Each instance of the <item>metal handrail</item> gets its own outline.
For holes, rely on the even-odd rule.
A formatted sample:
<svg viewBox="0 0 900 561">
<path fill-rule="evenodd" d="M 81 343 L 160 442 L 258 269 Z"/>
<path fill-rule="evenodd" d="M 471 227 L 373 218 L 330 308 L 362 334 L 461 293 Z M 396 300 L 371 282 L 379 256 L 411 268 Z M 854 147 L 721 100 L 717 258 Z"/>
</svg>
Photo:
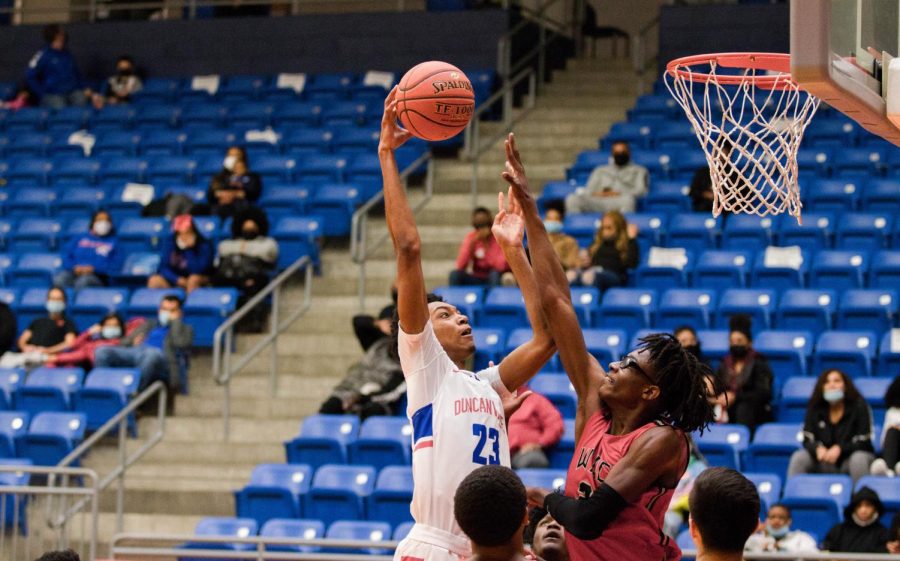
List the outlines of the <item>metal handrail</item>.
<svg viewBox="0 0 900 561">
<path fill-rule="evenodd" d="M 660 25 L 660 16 L 657 15 L 638 30 L 638 31 L 632 38 L 632 63 L 633 69 L 638 79 L 638 94 L 644 94 L 646 85 L 645 82 L 645 75 L 648 69 L 655 66 L 655 61 L 658 55 L 658 52 L 648 57 L 647 50 L 648 34 Z"/>
<path fill-rule="evenodd" d="M 379 191 L 371 198 L 354 212 L 351 222 L 351 245 L 350 250 L 352 261 L 359 266 L 358 295 L 360 311 L 365 311 L 366 289 L 366 263 L 371 254 L 380 248 L 389 238 L 389 232 L 385 231 L 370 245 L 368 241 L 368 213 L 384 199 L 383 191 Z M 412 206 L 413 216 L 417 214 L 432 200 L 434 179 L 433 160 L 432 154 L 428 152 L 421 156 L 400 172 L 400 179 L 404 184 L 408 179 L 422 164 L 426 164 L 426 175 L 423 198 Z"/>
<path fill-rule="evenodd" d="M 313 265 L 309 256 L 302 256 L 279 274 L 239 309 L 230 315 L 216 330 L 213 338 L 212 371 L 213 379 L 223 387 L 224 394 L 223 407 L 223 440 L 228 441 L 230 434 L 230 382 L 233 375 L 242 369 L 266 347 L 270 345 L 270 370 L 269 374 L 270 394 L 274 397 L 277 391 L 278 365 L 278 339 L 282 332 L 286 330 L 310 308 Z M 263 336 L 251 349 L 246 352 L 232 366 L 231 359 L 235 325 L 266 299 L 272 295 L 270 322 L 270 332 Z M 305 271 L 302 305 L 291 312 L 283 322 L 279 321 L 279 311 L 281 296 L 281 291 L 287 280 L 294 276 L 301 269 Z"/>
</svg>

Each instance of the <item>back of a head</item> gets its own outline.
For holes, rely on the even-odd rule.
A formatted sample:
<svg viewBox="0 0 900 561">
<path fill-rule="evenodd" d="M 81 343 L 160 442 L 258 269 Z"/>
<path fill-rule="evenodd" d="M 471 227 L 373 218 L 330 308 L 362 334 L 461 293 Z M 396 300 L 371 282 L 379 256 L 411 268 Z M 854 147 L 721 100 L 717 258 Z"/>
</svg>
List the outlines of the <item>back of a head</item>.
<svg viewBox="0 0 900 561">
<path fill-rule="evenodd" d="M 80 561 L 79 555 L 71 549 L 58 551 L 53 551 L 45 553 L 43 555 L 36 559 L 36 561 Z"/>
<path fill-rule="evenodd" d="M 737 471 L 728 468 L 717 467 L 707 469 L 700 474 L 695 481 L 689 497 L 690 513 L 691 520 L 698 531 L 702 542 L 698 547 L 705 551 L 723 554 L 741 554 L 747 540 L 759 525 L 760 499 L 755 485 Z"/>
<path fill-rule="evenodd" d="M 469 474 L 461 483 L 456 492 L 454 499 L 454 514 L 460 527 L 471 540 L 474 546 L 493 547 L 507 544 L 523 529 L 527 510 L 527 502 L 525 488 L 518 476 L 509 468 L 497 465 L 491 465 L 478 468 Z"/>
</svg>

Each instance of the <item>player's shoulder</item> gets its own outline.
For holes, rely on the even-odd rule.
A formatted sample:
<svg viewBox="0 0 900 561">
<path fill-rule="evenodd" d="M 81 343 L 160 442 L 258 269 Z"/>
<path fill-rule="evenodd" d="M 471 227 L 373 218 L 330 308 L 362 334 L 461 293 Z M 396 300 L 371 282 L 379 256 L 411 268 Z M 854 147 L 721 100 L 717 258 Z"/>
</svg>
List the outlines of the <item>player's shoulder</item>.
<svg viewBox="0 0 900 561">
<path fill-rule="evenodd" d="M 682 431 L 663 421 L 655 421 L 646 430 L 635 439 L 634 444 L 638 449 L 643 449 L 661 452 L 674 452 L 686 446 L 686 439 Z"/>
</svg>

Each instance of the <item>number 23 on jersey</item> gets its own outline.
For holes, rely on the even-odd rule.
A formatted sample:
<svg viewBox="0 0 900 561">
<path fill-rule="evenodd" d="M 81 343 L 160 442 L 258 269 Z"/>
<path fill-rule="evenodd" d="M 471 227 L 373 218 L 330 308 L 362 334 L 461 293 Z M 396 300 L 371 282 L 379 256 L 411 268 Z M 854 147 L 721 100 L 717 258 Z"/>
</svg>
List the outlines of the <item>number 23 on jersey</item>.
<svg viewBox="0 0 900 561">
<path fill-rule="evenodd" d="M 499 432 L 497 428 L 491 427 L 487 427 L 483 424 L 472 424 L 472 435 L 478 438 L 472 454 L 472 462 L 481 465 L 499 465 L 500 461 L 499 440 Z"/>
</svg>

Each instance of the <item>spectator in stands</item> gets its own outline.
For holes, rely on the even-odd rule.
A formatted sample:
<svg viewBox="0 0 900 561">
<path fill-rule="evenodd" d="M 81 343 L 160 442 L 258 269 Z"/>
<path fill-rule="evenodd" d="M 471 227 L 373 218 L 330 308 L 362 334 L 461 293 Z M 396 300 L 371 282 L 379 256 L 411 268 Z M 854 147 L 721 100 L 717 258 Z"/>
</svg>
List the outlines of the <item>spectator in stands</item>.
<svg viewBox="0 0 900 561">
<path fill-rule="evenodd" d="M 248 207 L 236 213 L 232 222 L 232 238 L 219 243 L 213 282 L 216 286 L 234 287 L 240 291 L 238 307 L 242 306 L 268 284 L 270 275 L 275 269 L 278 257 L 278 244 L 274 239 L 268 236 L 269 224 L 265 213 L 257 207 Z M 265 312 L 264 305 L 257 305 L 248 318 L 248 328 L 252 331 L 261 331 Z"/>
<path fill-rule="evenodd" d="M 173 221 L 173 234 L 163 240 L 159 270 L 148 279 L 148 288 L 162 288 L 181 287 L 188 293 L 200 287 L 208 285 L 212 268 L 214 251 L 211 242 L 201 235 L 189 215 L 179 215 Z"/>
<path fill-rule="evenodd" d="M 822 549 L 832 552 L 871 553 L 885 553 L 887 549 L 887 543 L 890 537 L 888 530 L 878 519 L 884 515 L 884 506 L 876 492 L 869 487 L 863 486 L 854 493 L 850 503 L 844 510 L 844 520 L 831 528 L 822 542 Z"/>
<path fill-rule="evenodd" d="M 193 341 L 193 328 L 183 321 L 182 302 L 176 295 L 166 295 L 161 301 L 157 318 L 148 319 L 139 323 L 116 345 L 98 348 L 95 352 L 95 364 L 99 367 L 122 367 L 139 368 L 141 373 L 140 392 L 157 380 L 161 380 L 167 383 L 173 394 L 179 390 L 180 386 L 179 374 L 181 369 L 179 355 L 189 352 Z"/>
<path fill-rule="evenodd" d="M 896 376 L 888 388 L 884 396 L 884 401 L 887 411 L 885 416 L 881 438 L 881 456 L 873 461 L 870 470 L 873 475 L 884 475 L 891 476 L 900 475 L 900 376 Z"/>
<path fill-rule="evenodd" d="M 100 209 L 92 215 L 88 233 L 72 238 L 66 245 L 62 255 L 64 268 L 54 276 L 54 282 L 57 286 L 73 287 L 77 290 L 87 287 L 103 286 L 108 284 L 110 274 L 114 273 L 119 263 L 116 237 L 110 214 L 105 210 Z"/>
<path fill-rule="evenodd" d="M 71 105 L 83 106 L 94 93 L 85 86 L 73 55 L 67 48 L 67 35 L 59 24 L 52 24 L 44 27 L 43 32 L 46 45 L 43 49 L 36 53 L 29 63 L 26 73 L 28 87 L 40 100 L 41 106 L 56 109 Z"/>
<path fill-rule="evenodd" d="M 536 507 L 529 512 L 529 522 L 524 534 L 524 542 L 530 545 L 531 551 L 539 561 L 570 561 L 566 545 L 566 536 L 562 527 L 544 508 Z"/>
<path fill-rule="evenodd" d="M 697 477 L 689 497 L 691 511 L 689 525 L 690 533 L 698 552 L 697 561 L 741 561 L 744 545 L 759 524 L 760 500 L 755 485 L 735 470 L 721 467 L 714 467 L 706 470 Z"/>
<path fill-rule="evenodd" d="M 738 314 L 729 319 L 730 343 L 729 352 L 724 358 L 716 373 L 725 385 L 726 391 L 718 396 L 719 401 L 727 410 L 727 422 L 743 424 L 749 427 L 752 435 L 758 425 L 771 420 L 771 408 L 773 373 L 764 356 L 752 348 L 751 320 L 749 316 Z"/>
<path fill-rule="evenodd" d="M 366 351 L 376 342 L 382 338 L 391 336 L 391 322 L 396 309 L 397 299 L 397 287 L 395 282 L 392 286 L 391 291 L 392 303 L 382 308 L 377 317 L 366 314 L 361 314 L 355 315 L 352 319 L 352 323 L 355 334 L 363 350 Z"/>
<path fill-rule="evenodd" d="M 818 551 L 815 539 L 809 534 L 801 530 L 791 530 L 792 519 L 790 508 L 780 503 L 776 503 L 769 508 L 764 525 L 748 539 L 743 550 L 750 552 L 787 552 L 791 553 L 804 552 L 813 552 Z"/>
<path fill-rule="evenodd" d="M 549 468 L 549 462 L 545 450 L 557 444 L 562 438 L 564 431 L 564 425 L 562 417 L 558 409 L 544 396 L 533 391 L 533 395 L 524 402 L 519 410 L 511 416 L 508 422 L 508 432 L 511 464 L 514 469 L 531 468 Z M 519 391 L 524 393 L 531 390 L 523 386 Z"/>
<path fill-rule="evenodd" d="M 498 465 L 486 465 L 476 469 L 463 479 L 455 493 L 454 500 L 454 515 L 459 526 L 471 540 L 473 555 L 468 561 L 524 561 L 524 529 L 528 522 L 526 490 L 518 476 L 510 468 Z"/>
<path fill-rule="evenodd" d="M 687 325 L 683 325 L 678 327 L 674 330 L 673 334 L 685 350 L 686 350 L 695 356 L 700 362 L 707 363 L 702 354 L 700 341 L 697 336 L 696 330 L 691 326 Z"/>
<path fill-rule="evenodd" d="M 67 549 L 69 550 L 52 551 L 45 553 L 34 561 L 81 561 L 79 556 L 73 549 Z"/>
<path fill-rule="evenodd" d="M 261 177 L 257 174 L 250 171 L 248 158 L 245 148 L 238 146 L 230 146 L 227 151 L 223 163 L 223 169 L 212 178 L 207 193 L 211 213 L 224 219 L 249 206 L 259 199 L 262 188 Z"/>
<path fill-rule="evenodd" d="M 720 169 L 716 170 L 717 175 L 722 177 L 727 175 L 727 181 L 723 188 L 727 192 L 733 195 L 725 197 L 731 205 L 745 199 L 750 193 L 750 189 L 739 170 L 730 157 L 733 145 L 727 135 L 721 135 L 717 141 L 722 144 L 719 161 Z M 696 170 L 691 182 L 689 194 L 692 201 L 692 211 L 697 212 L 712 212 L 714 204 L 714 195 L 711 175 L 712 171 L 709 166 L 702 166 Z M 727 212 L 722 213 L 727 216 Z"/>
<path fill-rule="evenodd" d="M 597 167 L 588 178 L 587 185 L 567 197 L 565 206 L 568 213 L 607 212 L 615 210 L 625 213 L 635 211 L 637 198 L 645 195 L 648 187 L 648 169 L 632 162 L 628 142 L 618 141 L 612 145 L 612 163 Z"/>
<path fill-rule="evenodd" d="M 116 60 L 116 73 L 108 78 L 104 84 L 103 92 L 93 96 L 92 101 L 95 108 L 100 109 L 106 104 L 118 104 L 131 102 L 131 97 L 143 88 L 142 79 L 137 75 L 133 59 L 127 55 L 122 55 Z"/>
<path fill-rule="evenodd" d="M 25 107 L 29 107 L 36 104 L 36 97 L 33 92 L 30 91 L 27 86 L 23 85 L 17 88 L 13 96 L 9 99 L 0 102 L 0 109 L 4 109 L 12 111 L 16 111 Z"/>
<path fill-rule="evenodd" d="M 814 388 L 805 416 L 803 432 L 803 448 L 792 454 L 788 469 L 788 477 L 804 473 L 848 473 L 854 481 L 867 474 L 874 459 L 873 446 L 871 440 L 872 412 L 847 374 L 837 369 L 828 369 L 820 375 Z"/>
<path fill-rule="evenodd" d="M 888 539 L 886 547 L 888 553 L 896 554 L 900 554 L 900 516 L 895 513 L 888 535 Z"/>
<path fill-rule="evenodd" d="M 564 208 L 562 204 L 554 203 L 547 205 L 544 217 L 544 225 L 554 250 L 559 258 L 564 270 L 568 271 L 578 266 L 579 260 L 579 247 L 576 239 L 568 235 L 563 232 Z"/>
<path fill-rule="evenodd" d="M 637 225 L 629 224 L 619 211 L 611 211 L 604 214 L 594 240 L 588 251 L 581 253 L 579 267 L 568 271 L 566 276 L 571 284 L 578 286 L 593 286 L 602 291 L 612 287 L 624 286 L 628 280 L 629 270 L 637 268 L 640 250 L 636 241 Z"/>
<path fill-rule="evenodd" d="M 710 173 L 710 169 L 707 165 L 696 169 L 690 184 L 689 196 L 691 199 L 691 207 L 694 212 L 712 212 L 714 195 Z"/>
<path fill-rule="evenodd" d="M 17 322 L 15 315 L 7 303 L 0 300 L 0 357 L 12 349 L 15 342 L 18 331 Z"/>
<path fill-rule="evenodd" d="M 510 270 L 500 246 L 492 234 L 493 215 L 487 208 L 479 207 L 472 212 L 472 222 L 473 230 L 467 234 L 460 246 L 456 263 L 456 269 L 449 274 L 449 285 L 484 285 L 495 286 L 500 284 L 503 274 Z"/>
<path fill-rule="evenodd" d="M 673 494 L 667 511 L 664 518 L 663 527 L 664 533 L 673 539 L 677 537 L 684 523 L 688 521 L 689 515 L 689 497 L 695 481 L 699 474 L 709 467 L 706 459 L 699 450 L 694 439 L 688 436 L 689 446 L 689 456 L 687 468 L 678 483 Z"/>
<path fill-rule="evenodd" d="M 397 340 L 386 336 L 373 342 L 359 362 L 350 367 L 346 376 L 335 388 L 320 408 L 319 414 L 357 414 L 363 419 L 373 415 L 392 415 L 396 413 L 396 406 L 406 389 L 405 381 L 396 351 Z"/>
<path fill-rule="evenodd" d="M 124 321 L 116 312 L 110 312 L 98 323 L 81 333 L 64 352 L 48 354 L 47 359 L 47 366 L 63 367 L 68 366 L 75 366 L 90 370 L 94 364 L 96 350 L 101 347 L 112 345 L 118 345 L 126 330 Z"/>
<path fill-rule="evenodd" d="M 34 319 L 29 326 L 20 336 L 18 342 L 19 349 L 24 353 L 39 352 L 45 354 L 57 353 L 71 346 L 77 335 L 75 324 L 65 313 L 67 298 L 65 291 L 57 287 L 53 287 L 48 290 L 46 304 L 47 316 Z"/>
</svg>

